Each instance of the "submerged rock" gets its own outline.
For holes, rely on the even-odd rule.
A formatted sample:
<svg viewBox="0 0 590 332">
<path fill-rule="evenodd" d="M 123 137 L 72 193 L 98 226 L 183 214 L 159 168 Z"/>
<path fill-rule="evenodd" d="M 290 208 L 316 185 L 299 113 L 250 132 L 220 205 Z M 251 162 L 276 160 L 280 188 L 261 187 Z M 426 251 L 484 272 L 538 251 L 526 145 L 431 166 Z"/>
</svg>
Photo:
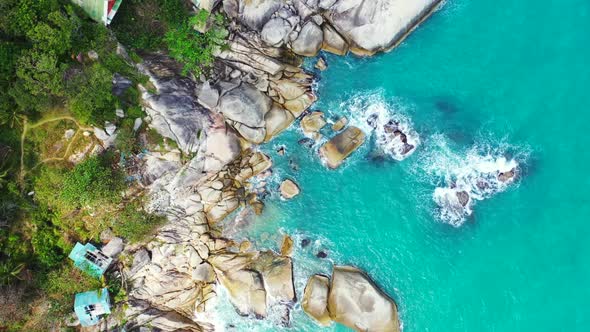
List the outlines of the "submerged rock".
<svg viewBox="0 0 590 332">
<path fill-rule="evenodd" d="M 329 278 L 321 275 L 313 275 L 308 281 L 304 291 L 303 299 L 301 304 L 304 311 L 306 313 L 313 318 L 319 323 L 324 326 L 329 326 L 332 322 L 328 310 Z"/>
<path fill-rule="evenodd" d="M 359 332 L 368 331 L 400 332 L 400 324 L 397 312 L 397 307 L 393 300 L 381 291 L 365 273 L 356 268 L 348 266 L 334 266 L 331 285 L 328 300 L 328 309 L 331 319 L 335 321 L 343 324 Z"/>
<path fill-rule="evenodd" d="M 365 135 L 358 127 L 351 126 L 331 139 L 320 148 L 320 153 L 330 168 L 334 169 L 341 165 L 344 160 L 348 156 L 362 145 L 365 139 Z"/>
</svg>

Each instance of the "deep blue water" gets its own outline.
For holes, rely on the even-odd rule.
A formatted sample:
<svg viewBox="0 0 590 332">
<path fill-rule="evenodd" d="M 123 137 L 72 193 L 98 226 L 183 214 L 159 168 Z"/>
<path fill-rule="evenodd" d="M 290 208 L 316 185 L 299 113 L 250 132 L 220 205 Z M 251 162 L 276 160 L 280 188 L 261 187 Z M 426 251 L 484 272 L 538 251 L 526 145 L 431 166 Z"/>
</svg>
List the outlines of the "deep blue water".
<svg viewBox="0 0 590 332">
<path fill-rule="evenodd" d="M 260 246 L 277 247 L 282 233 L 293 235 L 298 242 L 307 237 L 313 241 L 312 246 L 295 250 L 294 265 L 299 299 L 308 276 L 318 272 L 329 273 L 332 263 L 356 265 L 368 272 L 397 302 L 405 331 L 590 331 L 590 204 L 589 199 L 590 171 L 590 2 L 586 0 L 449 1 L 394 51 L 370 58 L 326 56 L 330 68 L 321 74 L 317 89 L 320 99 L 314 107 L 325 112 L 328 119 L 344 115 L 361 125 L 363 112 L 370 106 L 409 120 L 422 140 L 414 154 L 400 162 L 373 156 L 378 145 L 371 138 L 336 171 L 328 170 L 320 161 L 315 150 L 296 144 L 303 135 L 297 124 L 263 148 L 275 161 L 272 189 L 285 177 L 296 180 L 303 192 L 292 201 L 282 201 L 275 195 L 268 199 L 265 212 L 242 231 Z M 475 204 L 472 215 L 458 228 L 443 222 L 432 197 L 435 187 L 445 185 L 445 176 L 458 170 L 473 169 L 480 160 L 478 156 L 515 158 L 522 176 L 505 190 Z M 270 331 L 281 330 L 272 319 L 264 322 L 238 318 L 228 313 L 225 319 L 235 322 L 237 330 Z M 291 331 L 312 331 L 321 330 L 296 307 Z M 273 150 L 283 143 L 287 148 L 287 156 L 278 156 Z M 314 257 L 320 249 L 328 253 L 328 260 Z M 335 325 L 324 330 L 346 331 L 344 327 Z M 327 138 L 335 134 L 327 126 L 323 131 Z M 298 165 L 298 171 L 289 167 L 289 158 Z"/>
</svg>

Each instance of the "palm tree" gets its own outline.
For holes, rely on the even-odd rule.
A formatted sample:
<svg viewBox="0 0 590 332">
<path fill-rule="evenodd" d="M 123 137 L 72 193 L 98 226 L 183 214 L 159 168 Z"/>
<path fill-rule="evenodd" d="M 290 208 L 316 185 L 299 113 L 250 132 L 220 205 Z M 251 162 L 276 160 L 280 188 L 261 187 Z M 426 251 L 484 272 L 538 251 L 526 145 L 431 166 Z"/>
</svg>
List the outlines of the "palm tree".
<svg viewBox="0 0 590 332">
<path fill-rule="evenodd" d="M 16 280 L 21 280 L 20 274 L 24 267 L 24 263 L 17 263 L 9 261 L 4 262 L 0 262 L 0 285 L 6 285 L 10 284 Z"/>
</svg>

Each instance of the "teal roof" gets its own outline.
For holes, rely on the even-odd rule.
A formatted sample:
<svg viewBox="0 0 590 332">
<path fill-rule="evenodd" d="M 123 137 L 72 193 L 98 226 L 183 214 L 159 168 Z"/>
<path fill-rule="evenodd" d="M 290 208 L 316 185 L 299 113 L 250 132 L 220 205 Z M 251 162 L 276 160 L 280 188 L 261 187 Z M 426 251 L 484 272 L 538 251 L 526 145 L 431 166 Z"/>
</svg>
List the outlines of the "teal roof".
<svg viewBox="0 0 590 332">
<path fill-rule="evenodd" d="M 103 289 L 76 294 L 75 297 L 74 310 L 82 326 L 91 326 L 98 323 L 103 315 L 111 314 L 110 307 L 110 302 L 108 288 L 103 288 Z"/>
<path fill-rule="evenodd" d="M 75 246 L 68 257 L 73 261 L 75 266 L 93 276 L 99 278 L 106 270 L 112 261 L 112 258 L 105 255 L 97 248 L 93 245 L 89 243 L 85 245 L 77 242 Z"/>
</svg>

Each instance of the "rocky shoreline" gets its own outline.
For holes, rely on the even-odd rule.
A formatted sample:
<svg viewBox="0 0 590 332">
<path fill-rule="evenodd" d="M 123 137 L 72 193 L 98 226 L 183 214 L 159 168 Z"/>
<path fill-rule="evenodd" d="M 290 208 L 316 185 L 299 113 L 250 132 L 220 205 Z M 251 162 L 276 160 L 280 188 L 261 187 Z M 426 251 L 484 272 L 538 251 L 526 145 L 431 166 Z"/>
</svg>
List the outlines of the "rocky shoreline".
<svg viewBox="0 0 590 332">
<path fill-rule="evenodd" d="M 147 325 L 165 331 L 212 331 L 217 328 L 207 317 L 214 304 L 218 287 L 225 287 L 238 314 L 259 318 L 266 318 L 269 307 L 282 308 L 284 325 L 289 326 L 289 312 L 297 300 L 293 283 L 293 263 L 290 257 L 289 240 L 285 239 L 281 253 L 254 250 L 246 243 L 238 243 L 222 237 L 218 223 L 237 209 L 249 205 L 257 212 L 264 207 L 260 194 L 247 191 L 249 179 L 269 171 L 273 161 L 254 147 L 269 141 L 304 115 L 306 132 L 312 136 L 325 124 L 320 114 L 307 112 L 317 98 L 313 90 L 313 75 L 301 69 L 302 56 L 316 56 L 320 50 L 342 55 L 352 52 L 358 55 L 369 55 L 393 48 L 441 3 L 437 0 L 408 1 L 404 0 L 228 0 L 220 1 L 201 1 L 201 7 L 210 10 L 223 10 L 230 19 L 228 48 L 218 53 L 212 72 L 208 77 L 192 78 L 182 77 L 178 65 L 162 54 L 147 55 L 138 68 L 150 77 L 153 88 L 142 90 L 148 125 L 163 136 L 176 142 L 178 149 L 145 152 L 140 180 L 150 193 L 150 211 L 165 215 L 168 220 L 153 239 L 143 245 L 125 249 L 122 272 L 128 288 L 128 306 L 119 308 L 96 329 L 103 330 L 123 325 L 130 329 Z M 351 267 L 334 267 L 332 278 L 313 276 L 303 296 L 303 309 L 323 325 L 335 321 L 360 331 L 400 331 L 396 304 L 376 286 L 363 272 Z M 330 167 L 335 168 L 364 141 L 364 134 L 357 127 L 347 127 L 344 119 L 335 130 L 335 136 L 320 149 Z M 289 180 L 282 189 L 284 199 L 300 194 L 297 185 Z"/>
</svg>

